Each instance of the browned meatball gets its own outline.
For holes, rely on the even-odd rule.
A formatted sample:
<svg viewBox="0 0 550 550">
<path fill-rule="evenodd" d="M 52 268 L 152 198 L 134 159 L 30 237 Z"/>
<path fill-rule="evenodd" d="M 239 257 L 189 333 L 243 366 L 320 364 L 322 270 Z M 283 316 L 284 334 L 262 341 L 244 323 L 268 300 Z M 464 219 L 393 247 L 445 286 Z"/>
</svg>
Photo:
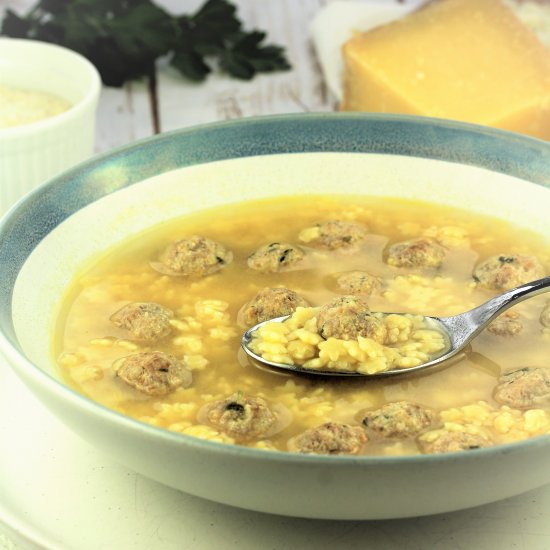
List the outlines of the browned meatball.
<svg viewBox="0 0 550 550">
<path fill-rule="evenodd" d="M 352 271 L 350 272 L 344 273 L 337 278 L 337 284 L 340 290 L 341 290 L 347 294 L 360 295 L 369 295 L 379 290 L 381 286 L 381 280 L 365 271 Z"/>
<path fill-rule="evenodd" d="M 526 409 L 536 407 L 546 407 L 550 406 L 550 368 L 534 367 L 526 367 L 506 373 L 500 377 L 494 391 L 494 398 L 499 402 L 510 407 L 520 409 Z"/>
<path fill-rule="evenodd" d="M 236 393 L 228 398 L 208 404 L 203 412 L 204 417 L 208 423 L 237 440 L 243 441 L 267 436 L 276 427 L 277 416 L 270 408 L 265 400 L 259 397 L 251 397 Z"/>
<path fill-rule="evenodd" d="M 370 430 L 378 435 L 387 438 L 403 438 L 414 437 L 433 424 L 436 414 L 432 411 L 416 404 L 404 401 L 399 402 L 389 403 L 377 410 L 368 413 L 363 420 L 363 424 Z"/>
<path fill-rule="evenodd" d="M 252 326 L 256 324 L 273 318 L 291 314 L 295 311 L 297 307 L 308 307 L 309 305 L 307 301 L 295 292 L 286 288 L 265 288 L 257 293 L 255 297 L 244 307 L 241 313 L 242 317 L 242 322 L 247 326 Z"/>
<path fill-rule="evenodd" d="M 550 328 L 550 300 L 549 300 L 544 307 L 541 312 L 540 317 L 540 322 L 542 326 Z"/>
<path fill-rule="evenodd" d="M 413 240 L 397 243 L 389 247 L 387 251 L 386 261 L 389 265 L 397 267 L 418 268 L 437 268 L 441 266 L 446 254 L 446 249 L 435 241 L 427 238 Z"/>
<path fill-rule="evenodd" d="M 384 323 L 374 316 L 373 316 L 365 299 L 359 296 L 353 296 L 349 295 L 337 298 L 321 308 L 317 317 L 317 328 L 321 336 L 326 339 L 330 337 L 346 340 L 353 340 L 358 338 L 359 336 L 372 339 L 383 344 L 387 332 Z"/>
<path fill-rule="evenodd" d="M 479 285 L 489 289 L 503 291 L 510 289 L 543 277 L 545 272 L 544 268 L 535 257 L 526 255 L 497 255 L 489 258 L 476 267 L 473 274 L 473 278 Z"/>
<path fill-rule="evenodd" d="M 490 324 L 487 329 L 489 332 L 498 336 L 510 337 L 518 334 L 524 329 L 519 314 L 513 311 L 508 311 L 498 317 L 492 322 Z"/>
<path fill-rule="evenodd" d="M 181 386 L 186 387 L 191 384 L 192 376 L 191 371 L 186 368 L 179 360 L 172 356 L 159 351 L 136 353 L 116 362 L 115 367 L 116 375 L 128 385 L 143 393 L 153 396 L 159 396 L 166 395 Z"/>
<path fill-rule="evenodd" d="M 183 239 L 170 244 L 161 255 L 159 261 L 152 264 L 156 270 L 172 275 L 183 276 L 205 276 L 217 272 L 232 261 L 233 257 L 232 252 L 226 249 L 223 245 L 208 238 L 201 236 L 194 235 L 186 239 Z"/>
<path fill-rule="evenodd" d="M 299 435 L 289 442 L 289 450 L 303 453 L 326 454 L 357 454 L 368 439 L 363 429 L 359 426 L 355 426 L 333 422 L 329 422 L 308 430 Z"/>
<path fill-rule="evenodd" d="M 452 431 L 448 431 L 441 434 L 438 438 L 431 442 L 421 441 L 420 444 L 422 452 L 431 454 L 472 450 L 491 446 L 491 442 L 483 436 L 464 432 Z"/>
<path fill-rule="evenodd" d="M 116 312 L 110 317 L 110 321 L 117 327 L 128 330 L 135 339 L 145 342 L 154 342 L 167 336 L 171 331 L 170 319 L 173 317 L 173 312 L 156 303 L 142 302 L 134 302 L 128 304 Z"/>
<path fill-rule="evenodd" d="M 300 248 L 288 243 L 279 243 L 275 242 L 261 247 L 248 257 L 247 263 L 250 268 L 265 273 L 270 273 L 283 271 L 292 267 L 301 262 L 305 258 L 305 253 Z"/>
<path fill-rule="evenodd" d="M 301 237 L 303 241 L 312 246 L 333 250 L 350 248 L 361 242 L 367 236 L 367 231 L 364 226 L 354 223 L 338 220 L 331 220 L 317 224 L 312 228 L 308 228 L 301 233 Z M 303 237 L 308 233 L 309 229 L 312 229 L 315 236 L 311 239 Z"/>
</svg>

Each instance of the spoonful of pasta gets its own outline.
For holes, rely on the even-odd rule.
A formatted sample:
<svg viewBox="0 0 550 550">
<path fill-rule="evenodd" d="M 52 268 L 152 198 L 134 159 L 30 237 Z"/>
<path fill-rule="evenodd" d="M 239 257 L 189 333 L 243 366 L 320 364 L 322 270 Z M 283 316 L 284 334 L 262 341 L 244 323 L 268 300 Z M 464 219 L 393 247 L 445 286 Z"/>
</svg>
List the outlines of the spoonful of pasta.
<svg viewBox="0 0 550 550">
<path fill-rule="evenodd" d="M 550 276 L 518 286 L 494 297 L 472 310 L 451 317 L 437 317 L 403 313 L 371 312 L 365 299 L 354 295 L 342 296 L 321 307 L 298 307 L 293 314 L 258 323 L 244 333 L 241 343 L 243 349 L 254 362 L 262 366 L 324 376 L 343 376 L 384 377 L 411 373 L 438 366 L 456 356 L 493 320 L 515 304 L 550 290 Z"/>
</svg>

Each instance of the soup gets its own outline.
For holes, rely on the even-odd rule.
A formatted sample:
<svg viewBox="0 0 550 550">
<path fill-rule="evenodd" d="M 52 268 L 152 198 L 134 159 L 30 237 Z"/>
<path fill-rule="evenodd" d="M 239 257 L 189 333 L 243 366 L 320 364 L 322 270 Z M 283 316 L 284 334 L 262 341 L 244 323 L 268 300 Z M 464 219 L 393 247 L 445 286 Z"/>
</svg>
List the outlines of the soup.
<svg viewBox="0 0 550 550">
<path fill-rule="evenodd" d="M 394 455 L 466 450 L 544 434 L 550 432 L 550 380 L 548 358 L 550 343 L 550 309 L 543 295 L 515 306 L 475 340 L 463 358 L 447 368 L 415 377 L 380 380 L 324 379 L 262 370 L 251 364 L 240 350 L 240 334 L 254 322 L 343 299 L 367 303 L 371 311 L 444 316 L 467 311 L 508 287 L 549 273 L 550 255 L 544 238 L 491 218 L 429 203 L 368 197 L 308 196 L 252 201 L 204 211 L 154 227 L 101 256 L 75 280 L 65 300 L 54 347 L 61 374 L 72 387 L 104 405 L 149 424 L 192 436 L 262 449 L 313 453 Z"/>
</svg>

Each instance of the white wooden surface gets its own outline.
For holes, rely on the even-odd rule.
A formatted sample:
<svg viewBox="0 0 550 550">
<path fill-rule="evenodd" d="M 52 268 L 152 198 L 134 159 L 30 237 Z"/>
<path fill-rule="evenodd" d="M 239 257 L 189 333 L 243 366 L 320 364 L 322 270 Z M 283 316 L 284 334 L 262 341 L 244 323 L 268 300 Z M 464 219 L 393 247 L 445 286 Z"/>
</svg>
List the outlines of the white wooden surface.
<svg viewBox="0 0 550 550">
<path fill-rule="evenodd" d="M 239 14 L 245 23 L 246 28 L 257 28 L 268 31 L 268 41 L 284 46 L 293 67 L 290 71 L 259 75 L 251 81 L 241 81 L 219 74 L 212 74 L 206 82 L 198 84 L 189 81 L 165 64 L 160 66 L 157 71 L 156 106 L 148 82 L 136 82 L 125 85 L 122 89 L 104 88 L 100 100 L 96 138 L 96 152 L 103 151 L 157 133 L 203 123 L 249 116 L 310 111 L 325 111 L 333 109 L 324 84 L 310 43 L 308 27 L 315 13 L 330 0 L 238 0 Z M 193 1 L 162 0 L 161 4 L 175 12 L 190 12 L 201 2 Z M 158 121 L 154 120 L 153 114 L 155 107 L 158 114 Z"/>
<path fill-rule="evenodd" d="M 208 122 L 249 116 L 310 111 L 325 111 L 333 109 L 314 56 L 309 37 L 309 24 L 319 9 L 332 0 L 233 0 L 246 29 L 256 28 L 268 31 L 267 41 L 284 46 L 293 67 L 291 71 L 259 75 L 251 81 L 240 81 L 217 73 L 210 76 L 206 82 L 198 84 L 187 80 L 164 63 L 160 63 L 157 71 L 156 95 L 151 92 L 149 81 L 132 82 L 119 89 L 103 87 L 98 109 L 95 152 L 101 152 L 157 133 Z M 174 13 L 190 13 L 202 4 L 202 0 L 157 0 L 157 3 Z M 0 0 L 0 16 L 6 7 L 22 13 L 35 4 L 35 0 Z M 158 112 L 158 121 L 153 115 Z"/>
<path fill-rule="evenodd" d="M 322 0 L 240 0 L 240 13 L 248 25 L 269 30 L 269 40 L 285 46 L 293 67 L 291 71 L 256 76 L 251 82 L 240 81 L 218 74 L 212 75 L 205 84 L 190 83 L 170 68 L 160 69 L 157 77 L 158 131 L 166 131 L 207 122 L 257 115 L 294 112 L 331 110 L 331 106 L 327 100 L 325 87 L 320 75 L 308 38 L 308 23 L 322 4 Z M 145 107 L 152 104 L 147 95 L 148 91 L 144 86 L 130 85 L 123 91 L 105 90 L 99 110 L 97 146 L 99 150 L 130 141 L 153 132 L 151 110 Z M 106 132 L 107 122 L 116 102 L 116 116 L 110 128 L 111 132 Z"/>
</svg>

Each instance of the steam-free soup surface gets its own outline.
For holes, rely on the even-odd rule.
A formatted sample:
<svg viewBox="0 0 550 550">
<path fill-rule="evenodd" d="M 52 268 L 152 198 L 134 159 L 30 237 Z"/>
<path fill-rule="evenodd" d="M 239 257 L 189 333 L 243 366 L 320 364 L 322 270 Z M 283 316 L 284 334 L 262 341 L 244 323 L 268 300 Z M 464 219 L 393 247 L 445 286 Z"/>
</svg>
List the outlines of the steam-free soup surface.
<svg viewBox="0 0 550 550">
<path fill-rule="evenodd" d="M 538 274 L 550 272 L 550 255 L 544 238 L 498 220 L 432 204 L 387 198 L 310 196 L 288 197 L 231 205 L 190 215 L 155 227 L 96 258 L 73 283 L 64 304 L 54 347 L 60 370 L 69 384 L 94 400 L 141 421 L 186 435 L 259 448 L 330 454 L 411 454 L 473 449 L 550 432 L 550 378 L 545 378 L 550 348 L 550 327 L 544 324 L 545 295 L 520 304 L 499 324 L 480 334 L 464 357 L 448 368 L 414 377 L 373 381 L 312 378 L 261 370 L 249 363 L 240 350 L 240 335 L 252 322 L 246 305 L 265 289 L 287 289 L 300 298 L 292 307 L 319 306 L 343 296 L 358 296 L 372 311 L 399 312 L 444 316 L 466 311 L 502 291 L 480 280 L 479 266 L 494 256 L 503 265 L 521 258 L 536 258 Z M 197 235 L 224 247 L 216 250 L 218 264 L 204 273 L 187 275 L 175 272 L 170 245 Z M 534 385 L 549 391 L 526 404 L 509 403 L 496 388 L 509 388 L 501 376 L 524 367 L 532 367 L 543 381 Z M 181 368 L 171 382 L 145 388 L 131 380 L 136 354 L 143 354 L 166 375 L 168 357 Z M 395 244 L 428 241 L 442 250 L 441 261 L 407 265 L 391 260 Z M 334 220 L 364 228 L 359 237 L 337 247 L 314 240 L 318 225 Z M 137 315 L 134 304 L 155 304 L 155 312 L 163 311 L 158 335 L 151 340 L 130 329 Z M 282 242 L 287 248 L 277 251 L 282 266 L 263 261 L 266 245 Z M 370 275 L 369 284 L 363 287 L 347 275 L 357 272 Z"/>
</svg>

